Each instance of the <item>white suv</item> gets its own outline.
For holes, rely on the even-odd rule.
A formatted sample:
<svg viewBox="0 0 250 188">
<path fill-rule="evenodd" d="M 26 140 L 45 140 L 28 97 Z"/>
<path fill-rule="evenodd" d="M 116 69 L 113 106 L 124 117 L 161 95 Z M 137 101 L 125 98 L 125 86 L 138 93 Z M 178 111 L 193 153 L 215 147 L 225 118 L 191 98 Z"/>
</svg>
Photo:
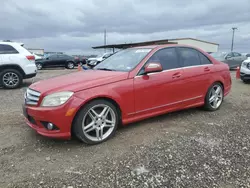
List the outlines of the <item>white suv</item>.
<svg viewBox="0 0 250 188">
<path fill-rule="evenodd" d="M 241 80 L 246 83 L 250 83 L 250 57 L 247 58 L 249 59 L 244 60 L 241 65 L 240 72 Z"/>
<path fill-rule="evenodd" d="M 11 42 L 0 42 L 0 86 L 2 86 L 5 88 L 9 89 L 13 89 L 19 87 L 22 83 L 24 78 L 25 79 L 35 77 L 37 73 L 37 69 L 35 63 L 35 57 L 19 43 Z"/>
</svg>

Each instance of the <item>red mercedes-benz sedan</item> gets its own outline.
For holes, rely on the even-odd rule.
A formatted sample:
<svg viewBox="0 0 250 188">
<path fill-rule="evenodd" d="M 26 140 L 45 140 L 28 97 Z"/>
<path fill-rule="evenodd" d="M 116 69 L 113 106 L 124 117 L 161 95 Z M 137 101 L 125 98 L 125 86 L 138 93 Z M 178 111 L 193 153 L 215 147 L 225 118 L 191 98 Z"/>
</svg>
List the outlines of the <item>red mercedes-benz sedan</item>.
<svg viewBox="0 0 250 188">
<path fill-rule="evenodd" d="M 183 109 L 202 106 L 206 109 L 212 111 L 219 109 L 225 96 L 230 92 L 231 86 L 231 78 L 228 65 L 218 61 L 202 50 L 190 46 L 172 45 L 147 46 L 122 50 L 100 63 L 92 70 L 87 70 L 57 77 L 37 82 L 31 85 L 27 90 L 25 96 L 25 102 L 23 109 L 27 124 L 40 134 L 48 137 L 69 139 L 72 134 L 87 144 L 95 144 L 103 142 L 113 136 L 119 124 L 126 124 L 162 114 Z"/>
</svg>

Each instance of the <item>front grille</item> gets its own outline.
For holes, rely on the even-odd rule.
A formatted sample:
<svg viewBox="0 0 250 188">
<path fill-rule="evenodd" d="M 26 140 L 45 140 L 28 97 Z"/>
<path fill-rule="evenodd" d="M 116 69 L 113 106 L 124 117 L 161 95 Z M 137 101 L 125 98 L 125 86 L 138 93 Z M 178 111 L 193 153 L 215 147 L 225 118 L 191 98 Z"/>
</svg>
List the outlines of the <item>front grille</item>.
<svg viewBox="0 0 250 188">
<path fill-rule="evenodd" d="M 41 94 L 40 93 L 40 92 L 33 90 L 28 88 L 25 94 L 25 103 L 28 105 L 34 105 L 34 106 L 38 104 L 39 98 Z"/>
</svg>

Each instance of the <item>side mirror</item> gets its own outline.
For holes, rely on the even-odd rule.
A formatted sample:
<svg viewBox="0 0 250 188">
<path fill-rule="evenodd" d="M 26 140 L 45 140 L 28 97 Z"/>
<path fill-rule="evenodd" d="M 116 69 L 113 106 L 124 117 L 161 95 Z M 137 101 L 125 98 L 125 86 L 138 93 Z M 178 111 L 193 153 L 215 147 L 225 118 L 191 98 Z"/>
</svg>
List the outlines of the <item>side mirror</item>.
<svg viewBox="0 0 250 188">
<path fill-rule="evenodd" d="M 146 65 L 144 69 L 145 74 L 156 72 L 161 72 L 163 69 L 160 63 L 150 63 Z"/>
<path fill-rule="evenodd" d="M 49 57 L 47 57 L 46 60 L 49 60 Z"/>
<path fill-rule="evenodd" d="M 225 59 L 229 59 L 233 56 L 228 55 L 227 55 Z"/>
</svg>

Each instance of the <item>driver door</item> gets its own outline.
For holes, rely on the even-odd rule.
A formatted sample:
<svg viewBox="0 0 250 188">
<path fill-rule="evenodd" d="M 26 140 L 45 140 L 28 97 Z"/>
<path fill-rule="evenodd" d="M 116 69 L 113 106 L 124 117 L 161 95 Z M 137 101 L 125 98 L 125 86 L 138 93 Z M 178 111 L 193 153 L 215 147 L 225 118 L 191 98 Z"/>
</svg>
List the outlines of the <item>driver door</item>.
<svg viewBox="0 0 250 188">
<path fill-rule="evenodd" d="M 52 55 L 46 58 L 46 61 L 44 63 L 44 67 L 52 67 L 56 66 L 57 59 L 57 55 L 55 54 L 53 55 Z"/>
<path fill-rule="evenodd" d="M 176 48 L 172 47 L 170 48 L 160 49 L 151 56 L 146 64 L 153 62 L 162 64 L 163 71 L 161 72 L 150 73 L 146 75 L 144 73 L 144 66 L 139 73 L 139 75 L 135 76 L 134 80 L 135 102 L 135 113 L 143 115 L 144 114 L 157 112 L 175 109 L 179 108 L 182 100 L 181 95 L 182 90 L 183 78 L 183 70 L 180 65 L 177 55 Z"/>
</svg>

